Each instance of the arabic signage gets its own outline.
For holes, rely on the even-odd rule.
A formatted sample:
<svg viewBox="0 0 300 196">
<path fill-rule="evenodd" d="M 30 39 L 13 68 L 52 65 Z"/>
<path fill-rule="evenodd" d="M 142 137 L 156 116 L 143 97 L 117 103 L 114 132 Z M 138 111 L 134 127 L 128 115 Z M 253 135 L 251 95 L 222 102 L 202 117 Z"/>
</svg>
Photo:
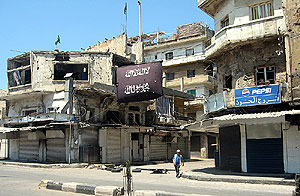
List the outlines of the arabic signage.
<svg viewBox="0 0 300 196">
<path fill-rule="evenodd" d="M 235 90 L 235 106 L 238 107 L 242 106 L 259 105 L 273 104 L 277 103 L 281 103 L 280 85 L 268 85 L 266 86 L 259 86 L 250 88 L 238 89 Z"/>
<path fill-rule="evenodd" d="M 117 102 L 132 102 L 148 100 L 155 99 L 162 96 L 162 66 L 161 62 L 156 62 L 152 63 L 119 67 L 117 70 Z"/>
</svg>

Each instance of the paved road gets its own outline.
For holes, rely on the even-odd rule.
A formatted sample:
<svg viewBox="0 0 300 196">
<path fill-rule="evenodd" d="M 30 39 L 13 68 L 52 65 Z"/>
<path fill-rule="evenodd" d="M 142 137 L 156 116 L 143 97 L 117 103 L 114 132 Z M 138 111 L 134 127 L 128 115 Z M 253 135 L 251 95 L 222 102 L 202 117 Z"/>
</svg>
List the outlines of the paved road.
<svg viewBox="0 0 300 196">
<path fill-rule="evenodd" d="M 122 186 L 122 175 L 119 173 L 113 173 L 106 171 L 91 169 L 50 169 L 30 168 L 11 166 L 0 166 L 0 195 L 11 196 L 37 196 L 41 195 L 50 196 L 58 196 L 62 195 L 69 196 L 81 195 L 83 194 L 68 193 L 43 189 L 39 190 L 37 186 L 42 179 L 54 180 L 64 182 L 75 182 L 92 184 L 97 185 L 103 185 Z M 208 182 L 202 182 L 185 179 L 176 179 L 174 171 L 169 174 L 151 174 L 147 171 L 143 171 L 142 173 L 134 173 L 133 180 L 135 188 L 141 190 L 158 190 L 172 192 L 185 193 L 214 196 L 212 195 L 232 196 L 236 195 L 251 196 L 277 196 L 290 195 L 294 187 L 290 186 L 274 185 L 260 185 L 236 183 Z"/>
</svg>

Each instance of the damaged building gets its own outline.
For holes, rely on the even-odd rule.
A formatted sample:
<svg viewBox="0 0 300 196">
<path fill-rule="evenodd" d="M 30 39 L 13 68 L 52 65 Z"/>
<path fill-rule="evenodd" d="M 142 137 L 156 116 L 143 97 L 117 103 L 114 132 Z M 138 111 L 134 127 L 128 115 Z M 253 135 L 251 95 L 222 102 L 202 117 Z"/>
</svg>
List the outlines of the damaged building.
<svg viewBox="0 0 300 196">
<path fill-rule="evenodd" d="M 6 116 L 1 120 L 0 137 L 8 142 L 8 152 L 7 159 L 19 161 L 42 162 L 82 162 L 121 163 L 129 160 L 135 162 L 158 160 L 168 160 L 177 148 L 181 148 L 188 158 L 188 148 L 189 135 L 187 130 L 180 127 L 175 118 L 168 125 L 160 125 L 156 120 L 156 105 L 154 100 L 124 103 L 117 102 L 116 92 L 117 72 L 118 67 L 135 64 L 131 60 L 108 51 L 104 52 L 96 51 L 56 51 L 33 51 L 8 59 L 7 63 L 8 91 L 7 95 L 1 97 L 1 101 L 6 101 Z M 192 100 L 193 96 L 168 89 L 163 89 L 163 96 L 173 98 L 166 104 L 173 105 L 181 104 L 187 100 Z M 173 101 L 175 96 L 179 101 Z"/>
<path fill-rule="evenodd" d="M 214 93 L 216 89 L 216 80 L 214 76 L 214 65 L 211 61 L 207 61 L 205 57 L 205 48 L 209 43 L 211 37 L 215 33 L 201 22 L 194 23 L 178 26 L 175 34 L 168 34 L 164 32 L 159 32 L 152 34 L 145 34 L 141 36 L 144 43 L 144 58 L 145 62 L 153 62 L 162 61 L 163 71 L 163 86 L 194 95 L 197 98 L 193 101 L 185 102 L 181 108 L 175 108 L 175 112 L 179 112 L 185 115 L 181 118 L 186 118 L 191 124 L 202 119 L 204 112 L 204 103 L 205 99 Z M 215 146 L 211 144 L 216 144 L 216 138 L 217 134 L 214 132 L 207 132 L 192 126 L 187 127 L 191 132 L 191 158 L 214 158 Z M 137 37 L 129 38 L 129 42 L 133 42 L 139 39 Z M 161 121 L 168 120 L 162 116 L 161 116 Z"/>
<path fill-rule="evenodd" d="M 0 139 L 0 159 L 4 159 L 8 157 L 8 141 L 4 139 Z M 0 120 L 4 118 L 6 115 L 6 102 L 4 101 L 0 101 Z M 7 90 L 0 90 L 0 97 L 6 96 L 7 92 Z"/>
<path fill-rule="evenodd" d="M 206 49 L 206 57 L 216 63 L 217 69 L 218 90 L 216 94 L 209 97 L 206 102 L 206 109 L 207 117 L 199 126 L 206 130 L 214 130 L 219 133 L 217 165 L 222 169 L 240 172 L 265 173 L 296 173 L 300 172 L 299 145 L 299 109 L 297 101 L 298 96 L 291 81 L 299 77 L 291 74 L 292 68 L 290 60 L 291 53 L 287 50 L 289 43 L 286 39 L 286 16 L 283 11 L 283 1 L 279 0 L 269 1 L 198 0 L 198 7 L 209 15 L 214 18 L 216 34 L 211 38 L 211 43 Z M 293 54 L 299 57 L 299 49 Z"/>
</svg>

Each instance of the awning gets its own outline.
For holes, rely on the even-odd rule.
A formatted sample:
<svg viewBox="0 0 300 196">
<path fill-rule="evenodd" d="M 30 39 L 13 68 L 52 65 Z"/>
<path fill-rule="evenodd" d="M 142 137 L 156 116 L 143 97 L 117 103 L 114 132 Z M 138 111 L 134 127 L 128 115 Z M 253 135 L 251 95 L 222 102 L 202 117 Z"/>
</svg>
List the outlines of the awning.
<svg viewBox="0 0 300 196">
<path fill-rule="evenodd" d="M 0 127 L 0 133 L 6 133 L 19 131 L 20 128 L 14 128 Z"/>
</svg>

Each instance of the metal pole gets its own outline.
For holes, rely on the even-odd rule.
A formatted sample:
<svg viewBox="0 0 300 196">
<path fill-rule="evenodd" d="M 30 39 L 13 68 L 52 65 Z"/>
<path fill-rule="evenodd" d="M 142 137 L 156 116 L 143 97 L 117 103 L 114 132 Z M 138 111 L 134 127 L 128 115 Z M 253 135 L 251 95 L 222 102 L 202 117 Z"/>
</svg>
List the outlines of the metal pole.
<svg viewBox="0 0 300 196">
<path fill-rule="evenodd" d="M 138 1 L 139 7 L 139 38 L 140 40 L 138 41 L 142 41 L 141 25 L 141 3 L 142 2 Z"/>
<path fill-rule="evenodd" d="M 68 163 L 71 164 L 71 138 L 72 140 L 71 136 L 72 132 L 72 127 L 71 122 L 70 120 L 69 134 L 69 150 Z"/>
</svg>

